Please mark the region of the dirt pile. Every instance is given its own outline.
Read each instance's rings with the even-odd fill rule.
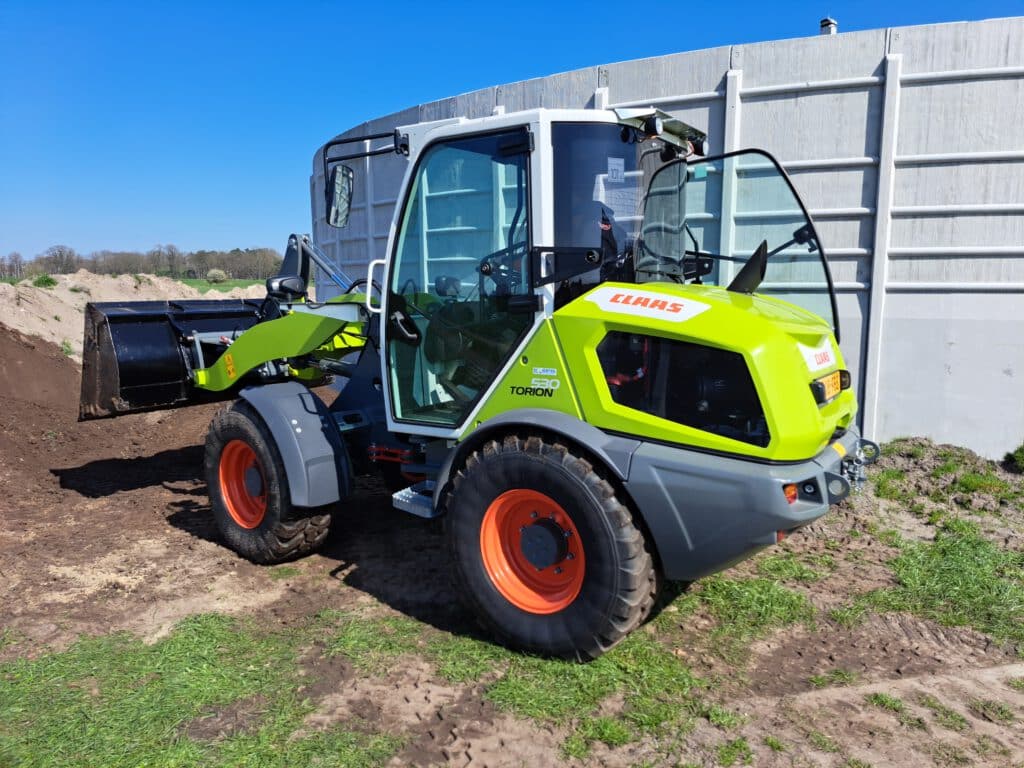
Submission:
[[[46,339],[80,360],[84,321],[82,316],[87,302],[186,299],[262,298],[265,294],[265,288],[259,285],[222,292],[212,290],[204,294],[192,287],[169,278],[150,275],[97,275],[80,269],[75,274],[54,276],[55,286],[48,288],[35,287],[28,279],[15,285],[0,283],[0,304],[5,307],[4,323],[9,327],[27,334]]]

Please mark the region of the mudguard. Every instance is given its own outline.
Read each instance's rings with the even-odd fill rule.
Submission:
[[[334,503],[349,496],[352,472],[348,453],[325,404],[305,386],[295,382],[283,382],[241,389],[239,395],[257,411],[268,427],[274,439],[286,470],[292,504],[301,507],[316,507]]]
[[[640,441],[610,435],[571,415],[546,409],[515,409],[488,420],[478,427],[454,450],[450,451],[439,473],[434,491],[433,503],[436,509],[450,478],[452,468],[459,465],[465,456],[494,435],[506,432],[510,426],[523,426],[565,438],[573,443],[581,445],[594,454],[621,480],[625,480],[629,475],[632,454],[641,445]]]

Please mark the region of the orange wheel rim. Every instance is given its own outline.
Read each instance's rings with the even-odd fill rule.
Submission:
[[[567,608],[579,594],[585,574],[585,557],[578,531],[572,520],[559,504],[544,494],[532,490],[516,489],[501,494],[489,506],[482,521],[480,541],[483,564],[490,579],[499,592],[516,607],[533,614],[551,614]]]
[[[245,441],[235,439],[229,442],[222,451],[219,466],[219,480],[222,498],[232,519],[241,527],[251,529],[258,527],[264,519],[266,508],[266,486],[264,474],[256,453]]]

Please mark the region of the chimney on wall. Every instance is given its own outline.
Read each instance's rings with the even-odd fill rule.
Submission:
[[[830,17],[826,17],[820,20],[820,28],[819,35],[836,35],[838,30],[838,24],[836,20]]]

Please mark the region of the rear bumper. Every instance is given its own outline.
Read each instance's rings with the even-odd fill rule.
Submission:
[[[814,522],[851,490],[842,472],[844,456],[856,456],[861,434],[853,428],[811,460],[792,464],[766,464],[644,442],[633,452],[625,485],[653,537],[666,579],[692,581],[730,566],[777,542],[777,532],[788,532]],[[799,494],[795,503],[789,503],[782,488],[789,483],[797,484]]]

